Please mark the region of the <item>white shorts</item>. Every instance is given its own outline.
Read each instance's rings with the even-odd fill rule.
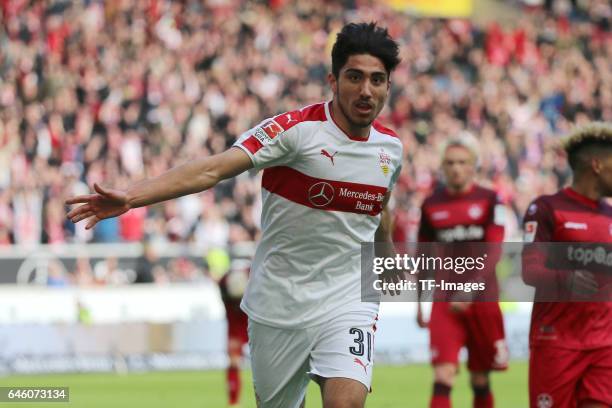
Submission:
[[[324,323],[303,329],[285,329],[266,326],[249,319],[248,332],[253,379],[258,406],[262,408],[298,408],[305,396],[309,378],[349,378],[360,382],[369,390],[371,385],[374,348],[374,336],[377,318],[369,313],[353,312],[341,315],[334,319]]]

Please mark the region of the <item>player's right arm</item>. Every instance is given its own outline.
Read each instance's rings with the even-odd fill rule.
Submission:
[[[548,300],[559,300],[564,289],[577,294],[590,295],[598,292],[598,285],[592,273],[583,270],[553,269],[547,266],[548,252],[558,249],[547,243],[554,242],[554,234],[555,222],[552,208],[545,199],[539,198],[530,204],[524,218],[524,247],[522,255],[522,274],[523,280],[526,284],[542,289],[549,294],[543,296]],[[532,243],[542,243],[539,245],[529,245]]]
[[[544,199],[538,198],[530,204],[524,216],[523,227],[524,234],[523,237],[524,246],[522,256],[522,277],[524,282],[529,285],[536,287],[543,287],[548,286],[558,278],[558,273],[546,266],[548,248],[546,244],[538,245],[530,245],[534,243],[547,243],[553,241],[554,227],[554,222],[552,209]]]
[[[126,190],[108,189],[94,184],[95,194],[77,196],[66,200],[66,204],[83,204],[67,213],[68,218],[75,223],[88,218],[86,229],[93,228],[100,220],[121,215],[130,209],[148,205],[209,189],[222,180],[233,177],[251,168],[261,169],[290,162],[297,154],[299,133],[294,126],[300,121],[294,118],[301,118],[299,110],[264,121],[241,135],[232,148],[220,154],[196,159],[173,168],[157,177],[139,182],[131,186]],[[294,115],[293,123],[288,125],[290,115]]]
[[[70,198],[66,200],[66,204],[83,204],[66,214],[73,223],[89,218],[86,228],[90,229],[103,219],[118,216],[133,208],[145,206],[186,195],[203,191],[212,187],[222,180],[233,177],[253,167],[253,162],[246,152],[238,148],[232,148],[220,154],[196,159],[175,167],[154,178],[143,180],[123,190],[104,188],[97,184],[94,185],[95,194],[83,195]]]

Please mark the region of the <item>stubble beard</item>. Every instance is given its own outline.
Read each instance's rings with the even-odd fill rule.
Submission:
[[[377,115],[377,113],[372,120],[367,121],[367,123],[361,123],[353,121],[345,109],[341,101],[340,92],[340,87],[338,83],[338,90],[336,94],[336,96],[338,99],[338,105],[342,113],[351,127],[360,128],[366,128],[370,127]]]

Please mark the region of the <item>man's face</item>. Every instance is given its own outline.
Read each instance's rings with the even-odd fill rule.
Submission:
[[[442,164],[442,168],[448,187],[454,190],[461,191],[471,184],[473,180],[475,172],[475,159],[472,153],[467,148],[460,146],[449,146],[445,151]]]
[[[329,81],[342,117],[336,118],[341,125],[346,124],[350,130],[368,128],[378,115],[384,106],[389,91],[389,77],[381,60],[369,54],[350,55],[345,65],[340,70],[338,79],[333,74],[329,74]]]
[[[596,159],[595,167],[598,171],[596,173],[598,177],[601,190],[602,196],[607,197],[612,197],[612,150],[606,148],[606,154],[601,156],[600,158]]]

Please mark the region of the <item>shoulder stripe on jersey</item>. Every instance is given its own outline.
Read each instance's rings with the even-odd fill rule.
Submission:
[[[378,120],[374,121],[372,125],[378,132],[392,137],[399,138],[397,134],[392,130],[391,129],[384,126],[378,121],[376,121]]]
[[[274,119],[270,119],[253,129],[253,133],[241,144],[253,154],[254,154],[265,145],[271,142],[276,137],[284,132],[286,130]]]
[[[326,119],[324,107],[324,103],[319,103],[302,108],[304,109],[284,113],[266,121],[254,129],[253,134],[241,144],[254,155],[266,144],[279,135],[300,123],[310,121],[325,121]]]
[[[302,122],[317,121],[325,121],[326,119],[324,109],[324,103],[317,103],[319,104],[310,105],[299,110],[287,112],[273,118],[285,131]]]
[[[256,137],[252,135],[242,142],[242,146],[246,148],[253,155],[257,153],[257,151],[263,147],[263,145]]]
[[[301,111],[303,117],[303,121],[326,121],[327,119],[325,113],[325,102],[315,104],[304,107]]]
[[[269,191],[295,203],[303,205],[314,209],[355,213],[375,216],[382,211],[382,204],[388,188],[378,186],[316,178],[309,176],[289,167],[283,166],[265,168],[262,181],[262,187]]]

